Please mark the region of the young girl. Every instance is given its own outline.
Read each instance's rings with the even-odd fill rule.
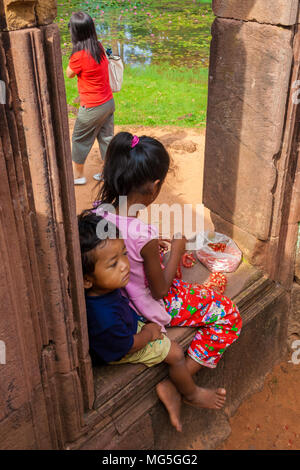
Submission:
[[[86,179],[84,173],[84,163],[97,136],[102,159],[104,160],[108,145],[114,134],[114,115],[115,105],[109,81],[108,62],[103,46],[98,41],[94,23],[91,17],[87,13],[80,11],[72,14],[69,25],[73,47],[72,54],[66,72],[68,78],[78,77],[78,89],[80,97],[80,107],[74,129],[72,139],[72,155],[74,175],[74,184],[86,184]],[[93,176],[97,180],[101,180],[101,174],[98,173]]]
[[[162,269],[160,259],[160,245],[157,228],[144,223],[135,217],[130,216],[130,207],[136,204],[149,205],[155,200],[159,193],[168,171],[170,163],[170,158],[164,146],[157,140],[146,136],[138,137],[122,131],[113,138],[108,148],[104,169],[104,183],[97,197],[101,202],[95,212],[115,224],[121,230],[126,246],[130,263],[130,278],[126,288],[126,292],[135,310],[149,321],[160,324],[164,332],[166,326],[191,326],[196,328],[196,334],[188,349],[186,363],[190,372],[193,376],[202,366],[215,368],[224,352],[239,336],[242,322],[237,307],[226,297],[204,286],[192,285],[174,277],[185,247],[186,239],[172,239],[169,260]],[[158,395],[168,410],[172,424],[176,427],[180,421],[180,412],[181,398],[171,381],[167,380],[157,386]],[[216,403],[221,394],[225,395],[224,389],[213,390],[202,388],[202,396],[197,406],[209,408],[217,408]],[[119,205],[120,196],[127,196],[127,213],[123,215],[124,209]],[[110,204],[116,211],[107,212],[104,204]]]
[[[197,405],[202,399],[202,391],[194,382],[185,360],[184,352],[180,346],[161,333],[161,328],[158,324],[153,322],[143,323],[139,320],[135,310],[130,307],[128,298],[122,295],[121,288],[125,287],[129,280],[130,267],[124,242],[114,225],[104,220],[107,230],[101,235],[98,230],[103,218],[85,210],[78,218],[79,233],[86,304],[90,354],[94,363],[101,361],[111,364],[140,363],[150,367],[163,362],[167,363],[169,367],[169,374],[177,394],[181,394],[188,400]],[[221,408],[224,403],[224,397],[221,393],[216,395],[215,408]],[[181,426],[179,422],[175,424],[177,430],[181,432]]]

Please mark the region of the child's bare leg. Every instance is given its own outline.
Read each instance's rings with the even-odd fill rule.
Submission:
[[[201,368],[202,367],[199,363],[194,360],[189,356],[187,354],[186,359],[186,364],[189,371],[192,376],[196,374]]]
[[[180,416],[182,399],[181,398],[181,393],[184,395],[195,387],[192,377],[185,364],[185,356],[181,347],[176,342],[171,342],[171,347],[165,361],[169,366],[169,373],[170,379],[166,379],[158,384],[155,388],[160,399],[164,404],[167,409],[171,423],[176,429],[177,431],[182,432],[182,426]],[[186,387],[183,385],[185,380],[189,383]]]
[[[226,399],[226,390],[222,388],[219,388],[215,390],[211,390],[203,388],[200,388],[202,396],[202,401],[207,404],[210,403],[215,404],[214,408],[218,409],[223,407]],[[200,370],[202,366],[194,360],[189,356],[186,356],[186,365],[191,375],[192,376]],[[207,407],[206,405],[202,407]],[[208,406],[210,408],[212,407]],[[200,406],[202,405],[197,405]]]
[[[223,389],[212,390],[198,387],[193,381],[192,376],[199,370],[201,366],[190,358],[185,358],[182,350],[177,344],[172,342],[170,352],[165,360],[169,365],[169,373],[172,383],[168,379],[157,385],[157,392],[159,397],[166,407],[168,411],[172,425],[180,432],[182,428],[180,418],[181,401],[180,396],[180,392],[184,397],[186,402],[194,406],[215,409],[220,409],[224,405],[227,392]]]
[[[180,417],[181,405],[181,395],[176,387],[173,382],[169,379],[165,379],[156,386],[156,390],[158,395],[160,399],[164,404],[168,412],[171,423],[176,429],[177,431],[182,432],[182,426]],[[171,342],[171,347],[165,361],[169,366],[169,374],[172,375],[172,368],[176,367],[178,362],[184,361],[184,355],[183,351],[177,343]]]
[[[169,414],[170,421],[177,431],[180,432],[182,431],[182,426],[180,416],[182,399],[180,394],[173,383],[169,379],[165,379],[156,386],[156,391],[158,396],[165,406]]]
[[[166,362],[170,365],[169,374],[170,378],[178,390],[189,404],[200,407],[216,409],[220,409],[225,403],[226,391],[223,389],[207,389],[198,387],[193,380],[191,373],[187,366],[186,360],[182,355],[182,351],[176,343],[172,343],[170,353],[173,350],[174,357],[170,356],[170,360],[167,355]],[[193,370],[196,371],[197,367],[193,366]]]

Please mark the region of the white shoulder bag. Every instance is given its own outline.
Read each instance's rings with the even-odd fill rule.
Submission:
[[[111,88],[113,93],[118,92],[121,90],[123,79],[123,74],[124,68],[122,60],[120,56],[114,55],[109,55],[111,56],[107,56],[109,64],[109,79]]]

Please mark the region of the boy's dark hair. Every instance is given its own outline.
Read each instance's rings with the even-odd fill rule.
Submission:
[[[101,244],[105,244],[108,239],[112,238],[109,234],[114,233],[118,239],[120,237],[120,233],[117,227],[110,222],[105,220],[102,216],[98,216],[90,210],[84,210],[78,217],[78,221],[79,237],[81,253],[83,275],[90,275],[94,273],[96,258],[94,248]],[[105,225],[107,237],[105,238],[99,238],[97,231],[97,227],[100,221],[105,221]]]
[[[153,138],[145,136],[139,137],[139,141],[132,149],[133,135],[127,132],[120,132],[114,136],[109,145],[106,154],[103,172],[104,183],[97,197],[103,203],[113,204],[116,208],[118,205],[118,200],[119,196],[125,196],[129,194],[131,190],[138,190],[143,187],[146,183],[158,180],[163,182],[168,172],[170,164],[170,157],[167,151],[161,142]]]
[[[87,51],[95,60],[98,63],[100,63],[105,55],[105,52],[102,45],[98,41],[94,22],[90,15],[83,11],[79,11],[72,14],[69,24],[70,33],[73,46],[72,55],[76,52],[83,50]]]

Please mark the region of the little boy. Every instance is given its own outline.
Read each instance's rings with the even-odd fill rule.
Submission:
[[[161,332],[161,327],[154,323],[143,323],[138,320],[137,313],[131,307],[127,298],[123,296],[120,289],[128,283],[130,274],[130,268],[125,245],[123,239],[114,237],[119,235],[118,229],[111,223],[89,211],[84,211],[78,218],[84,285],[86,296],[87,320],[91,355],[93,363],[102,362],[114,364],[127,363],[142,363],[149,367],[164,361],[169,365],[169,374],[171,381],[167,379],[157,385],[157,393],[167,408],[171,422],[178,431],[182,430],[180,419],[181,393],[188,403],[197,406],[218,409],[222,407],[225,401],[225,395],[222,389],[208,391],[199,387],[194,383],[191,373],[186,365],[184,353],[181,347]],[[107,226],[106,238],[99,238],[97,234],[97,226],[104,221]]]
[[[129,262],[124,242],[121,238],[100,240],[96,232],[98,223],[104,219],[91,213],[85,212],[79,218],[79,228],[82,257],[82,263],[86,296],[87,318],[91,357],[94,364],[101,362],[111,363],[140,362],[150,367],[163,361],[168,354],[171,346],[169,338],[161,333],[161,327],[154,323],[144,324],[138,320],[138,314],[129,306],[129,300],[123,296],[120,289],[128,283],[130,272]],[[111,232],[119,236],[119,230],[113,225]]]

